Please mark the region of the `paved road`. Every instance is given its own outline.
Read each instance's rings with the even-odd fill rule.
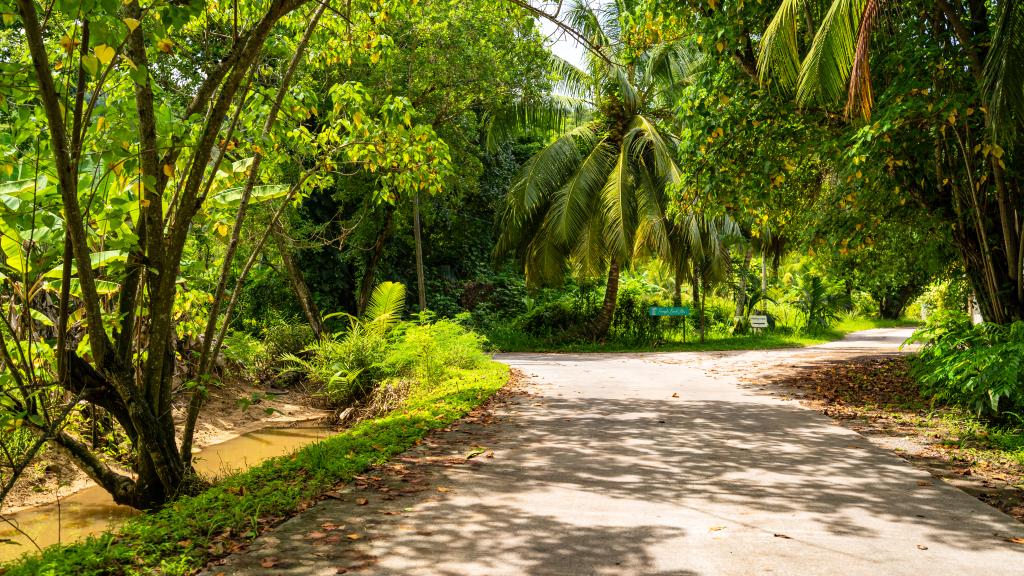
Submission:
[[[876,330],[853,335],[843,342],[799,350],[758,352],[578,355],[514,354],[499,358],[529,375],[532,394],[515,397],[489,417],[457,427],[355,488],[350,497],[325,501],[258,540],[249,553],[235,556],[209,573],[322,575],[340,573],[398,575],[674,575],[1024,575],[1024,546],[1007,542],[1006,537],[1024,536],[1024,525],[934,478],[824,416],[761,391],[756,383],[768,374],[824,360],[896,352],[907,330]],[[472,445],[494,451],[468,461],[463,456]],[[327,534],[357,534],[358,541]]]

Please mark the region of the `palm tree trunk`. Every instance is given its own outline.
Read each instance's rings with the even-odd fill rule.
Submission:
[[[675,272],[673,303],[674,306],[679,307],[682,305],[681,294],[681,289],[683,278],[683,273],[681,269],[677,268]]]
[[[701,289],[699,280],[700,276],[696,261],[692,265],[691,283],[693,302],[693,306],[697,311],[698,316],[697,321],[700,337],[700,341],[704,342],[704,316],[703,303],[701,299]]]
[[[761,288],[762,294],[766,293],[767,289],[767,276],[766,255],[764,250],[762,248],[761,269]]]
[[[619,277],[619,265],[615,258],[612,258],[609,269],[607,283],[604,300],[601,310],[592,327],[592,337],[596,340],[602,340],[607,336],[614,314],[616,306]]]

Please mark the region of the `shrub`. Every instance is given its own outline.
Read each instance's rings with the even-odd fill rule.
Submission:
[[[796,304],[805,316],[805,324],[804,329],[812,333],[826,330],[839,319],[839,312],[845,305],[844,299],[830,293],[821,277],[811,274],[804,274],[800,280],[799,294]]]
[[[612,339],[629,344],[652,344],[663,339],[663,326],[659,318],[650,316],[649,308],[661,304],[657,299],[641,290],[632,287],[628,287],[619,293],[614,317],[611,328]]]
[[[459,318],[434,321],[432,313],[421,314],[417,323],[399,323],[399,317],[404,306],[405,290],[401,284],[385,283],[375,289],[365,315],[361,319],[345,315],[350,320],[348,329],[305,347],[302,356],[288,354],[289,372],[302,372],[314,391],[332,406],[343,407],[359,402],[372,403],[374,392],[382,387],[397,392],[386,394],[389,398],[414,392],[418,388],[431,388],[449,377],[457,370],[478,368],[489,360],[483,349],[487,341],[459,322],[468,320],[468,314]]]
[[[268,357],[266,344],[247,332],[233,330],[225,337],[223,350],[224,358],[240,367],[251,369],[265,362]]]
[[[397,283],[385,282],[375,288],[363,318],[358,318],[342,313],[330,315],[347,317],[349,321],[349,328],[308,346],[302,351],[304,358],[292,353],[281,356],[289,365],[286,372],[302,372],[319,395],[332,405],[342,405],[358,400],[372,389],[373,385],[385,377],[384,363],[390,343],[391,332],[395,327],[404,308],[405,287]]]
[[[957,276],[949,279],[933,282],[915,302],[917,306],[917,313],[920,314],[920,306],[925,306],[927,315],[943,312],[965,311],[970,292],[969,284],[963,276]]]
[[[264,343],[267,353],[272,359],[292,354],[298,354],[315,340],[315,336],[310,325],[293,322],[278,321],[263,328]]]
[[[530,311],[516,319],[516,325],[521,331],[536,337],[556,339],[572,339],[579,336],[583,330],[593,320],[593,316],[574,302],[564,299],[560,299],[535,306]]]
[[[965,406],[980,416],[1001,420],[1010,413],[1019,413],[1024,407],[1024,322],[1019,321],[1009,325],[983,324],[972,326],[969,318],[961,312],[943,312],[932,316],[927,327],[915,333],[914,340],[926,343],[912,364],[915,376],[921,381],[923,393],[938,399]]]
[[[470,331],[457,322],[449,319],[444,319],[431,323],[407,326],[401,338],[397,340],[387,355],[386,363],[390,373],[414,378],[421,384],[431,386],[446,378],[454,369],[474,369],[488,361],[488,357],[483,351],[487,340],[481,336]]]

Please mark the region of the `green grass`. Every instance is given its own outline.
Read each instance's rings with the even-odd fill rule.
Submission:
[[[948,431],[947,438],[943,440],[942,444],[954,450],[963,457],[978,461],[1008,462],[1018,466],[1024,466],[1024,431],[1019,422],[1015,425],[999,425],[983,421],[973,414],[961,409],[943,413],[941,417],[943,427]]]
[[[884,320],[858,317],[844,319],[828,330],[816,333],[799,333],[767,332],[757,335],[749,334],[743,335],[709,334],[703,343],[698,341],[698,336],[692,329],[688,330],[686,342],[671,340],[654,345],[618,342],[614,340],[602,343],[584,342],[554,343],[522,334],[517,335],[503,334],[498,338],[492,338],[501,352],[616,352],[661,351],[667,352],[684,351],[720,351],[798,348],[839,340],[849,333],[877,328],[914,327],[920,324],[911,320]],[[673,338],[681,338],[680,334],[672,334]]]
[[[86,575],[189,574],[227,551],[233,543],[252,540],[264,529],[295,513],[339,483],[410,448],[431,430],[446,426],[486,400],[508,381],[508,367],[489,361],[480,369],[451,371],[452,377],[428,390],[414,393],[403,407],[383,417],[365,421],[324,441],[302,448],[293,455],[271,459],[247,471],[228,477],[199,495],[178,500],[161,511],[132,518],[115,533],[106,533],[71,545],[49,547],[40,556],[27,557],[1,570],[7,576]]]
[[[832,328],[844,335],[847,333],[871,329],[884,328],[918,327],[922,325],[920,321],[905,318],[896,320],[890,320],[859,317],[846,317]]]

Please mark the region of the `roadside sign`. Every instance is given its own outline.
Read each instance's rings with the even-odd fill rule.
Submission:
[[[690,316],[691,311],[689,307],[660,307],[652,306],[649,310],[649,315],[653,317],[660,316],[664,316],[685,317]]]
[[[760,329],[769,327],[768,317],[764,315],[751,315],[749,318],[751,327]]]

